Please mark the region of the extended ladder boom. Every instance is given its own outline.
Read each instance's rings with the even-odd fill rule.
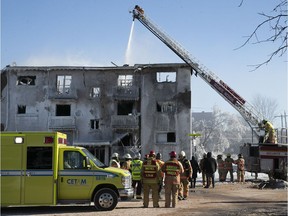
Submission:
[[[250,126],[259,138],[261,132],[257,129],[263,118],[261,114],[256,111],[254,107],[251,105],[224,82],[220,79],[197,60],[188,53],[178,42],[174,40],[170,37],[155,24],[144,14],[144,10],[137,5],[136,5],[133,11],[133,20],[136,18],[150,31],[165,44],[185,62],[191,66],[192,70],[196,76],[198,75],[211,87],[221,96],[237,110]]]

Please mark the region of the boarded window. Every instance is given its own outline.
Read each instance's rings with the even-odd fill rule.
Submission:
[[[35,85],[36,76],[19,76],[17,79],[17,85]]]
[[[176,72],[157,72],[156,75],[157,82],[161,83],[164,82],[176,82]]]
[[[133,76],[131,75],[119,75],[118,78],[118,86],[132,86],[133,78]]]
[[[71,89],[71,85],[72,77],[71,75],[60,75],[58,76],[57,77],[57,93],[60,94],[70,94]]]
[[[56,105],[56,116],[70,116],[71,114],[71,105]]]

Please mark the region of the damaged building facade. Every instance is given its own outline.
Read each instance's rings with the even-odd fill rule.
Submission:
[[[184,150],[188,156],[192,154],[191,139],[188,135],[191,131],[191,68],[184,64],[144,64],[140,65],[117,67],[82,67],[58,66],[40,67],[18,66],[6,66],[1,73],[1,130],[8,131],[58,131],[68,134],[68,145],[84,146],[107,165],[113,152],[118,152],[121,157],[126,153],[133,155],[137,152],[141,152],[142,158],[151,150],[162,153],[164,159],[168,159],[171,150],[178,152]]]

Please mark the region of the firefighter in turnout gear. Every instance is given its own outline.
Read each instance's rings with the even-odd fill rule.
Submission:
[[[161,169],[164,164],[164,161],[162,159],[162,155],[161,153],[157,153],[156,158],[157,163],[159,164],[160,168]],[[161,191],[163,186],[164,174],[161,170],[161,177],[159,185],[159,199],[161,199]]]
[[[229,153],[228,152],[227,157],[225,160],[225,180],[226,180],[228,172],[229,172],[230,176],[230,181],[232,182],[234,181],[233,174],[233,165],[231,165],[235,162],[234,161],[231,157],[231,154]]]
[[[113,167],[120,168],[120,164],[119,155],[118,153],[113,153],[110,161],[110,166]]]
[[[193,173],[192,167],[190,162],[186,157],[186,155],[184,151],[181,151],[178,156],[179,160],[181,163],[183,167],[184,171],[180,176],[180,187],[178,197],[179,200],[183,200],[187,199],[189,192],[188,194],[189,188],[189,179],[192,178],[192,171]]]
[[[265,129],[265,133],[263,143],[273,143],[273,144],[277,143],[277,139],[276,138],[274,126],[269,121],[265,120],[262,121],[263,127]]]
[[[149,202],[149,198],[150,188],[152,191],[153,207],[157,208],[158,206],[159,208],[159,198],[158,194],[159,188],[159,183],[161,176],[161,171],[159,166],[155,158],[155,152],[151,150],[148,158],[147,161],[144,161],[142,167],[141,176],[142,174],[143,192],[143,197],[144,195],[143,202],[143,206],[144,208],[148,208]]]
[[[244,179],[245,173],[245,161],[241,153],[240,155],[239,153],[238,158],[238,159],[233,162],[236,164],[237,164],[237,181],[240,182],[244,183],[245,181],[245,177]]]
[[[135,192],[135,187],[136,189],[136,199],[142,199],[141,192],[142,194],[142,187],[141,176],[141,172],[143,163],[144,162],[140,160],[141,156],[141,154],[139,153],[137,153],[134,158],[131,162],[130,167],[132,175],[132,186]]]
[[[217,155],[217,162],[218,166],[219,180],[220,182],[224,182],[225,180],[225,174],[226,176],[225,169],[225,163],[223,159],[222,160],[222,155]]]
[[[165,178],[164,182],[165,186],[164,185],[165,191],[165,208],[169,208],[171,204],[171,195],[172,197],[172,207],[175,208],[177,204],[178,191],[180,187],[180,174],[184,172],[183,166],[182,165],[177,159],[177,154],[175,151],[171,151],[173,152],[170,152],[170,159],[163,164],[162,170],[165,174]]]
[[[128,153],[124,155],[124,158],[125,160],[121,168],[127,170],[129,170],[131,173],[131,171],[130,167],[132,158],[130,154]]]

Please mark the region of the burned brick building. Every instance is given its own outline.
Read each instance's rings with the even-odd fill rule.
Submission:
[[[7,66],[1,72],[1,129],[7,131],[58,131],[68,134],[69,145],[85,146],[101,160],[107,164],[113,152],[117,152],[122,156],[126,153],[134,154],[139,151],[143,156],[151,150],[162,153],[164,159],[168,159],[168,153],[173,150],[178,152],[184,150],[188,156],[192,154],[191,140],[188,135],[191,131],[191,68],[185,64],[152,64],[146,65],[141,65],[113,67],[48,66],[43,67],[17,66]]]

